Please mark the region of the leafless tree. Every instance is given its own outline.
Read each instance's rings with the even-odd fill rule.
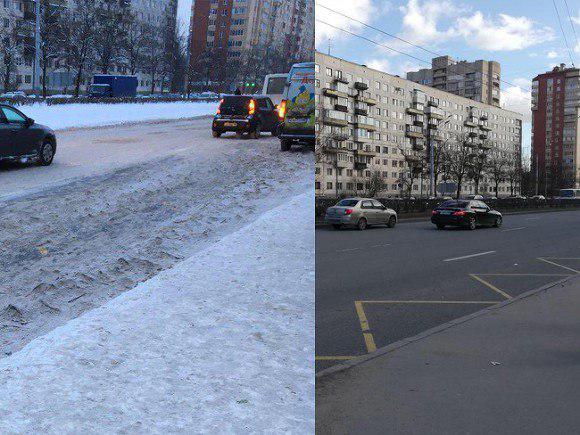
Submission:
[[[375,197],[387,188],[387,181],[382,172],[379,168],[374,167],[370,169],[371,175],[369,179],[369,184],[368,195],[371,197]]]
[[[94,23],[96,30],[93,40],[93,47],[95,54],[95,65],[101,74],[108,74],[112,68],[120,63],[123,54],[122,50],[127,44],[126,40],[128,27],[127,19],[132,17],[128,12],[129,6],[114,0],[101,0],[96,2],[96,7],[97,21]]]
[[[94,0],[76,0],[72,9],[63,15],[63,39],[64,57],[68,67],[75,73],[75,87],[74,94],[78,97],[80,93],[80,89],[84,79],[85,74],[91,69],[94,59],[94,51],[93,46],[96,34],[96,29],[95,24],[98,18],[97,8]]]
[[[499,197],[499,185],[505,180],[506,174],[508,167],[508,161],[504,155],[498,151],[491,153],[487,166],[488,173],[491,177],[493,181],[496,196]]]
[[[151,86],[150,91],[154,94],[156,87],[156,82],[158,81],[162,71],[164,62],[164,47],[161,38],[159,38],[158,30],[155,25],[146,22],[143,26],[143,62],[144,70],[149,76],[151,80]]]
[[[16,74],[16,63],[17,59],[22,53],[20,44],[21,22],[15,20],[15,24],[10,28],[3,30],[3,33],[0,37],[0,70],[2,87],[5,93],[11,91],[17,88]]]
[[[447,169],[450,179],[456,183],[456,198],[460,198],[462,187],[470,173],[475,155],[476,144],[468,134],[459,134],[456,138],[450,145],[447,158],[448,160]]]
[[[41,4],[40,29],[40,39],[39,66],[41,71],[42,95],[46,98],[48,86],[48,72],[56,60],[63,56],[62,48],[65,41],[65,36],[63,26],[63,10],[62,6],[52,3],[51,0],[42,0]]]
[[[516,194],[517,187],[521,185],[522,174],[522,170],[521,159],[519,158],[519,154],[514,153],[510,153],[506,159],[505,179],[509,182],[510,186],[510,195],[513,196]]]

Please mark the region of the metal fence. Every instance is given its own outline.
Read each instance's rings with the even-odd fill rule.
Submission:
[[[525,211],[544,210],[568,208],[580,208],[580,198],[570,199],[548,198],[544,200],[534,199],[504,198],[497,199],[485,199],[484,202],[492,208],[501,212],[510,212]],[[382,198],[375,198],[387,207],[395,210],[398,214],[405,215],[428,215],[433,209],[445,200],[437,199],[430,200],[426,199]],[[326,198],[318,197],[315,202],[315,209],[316,217],[323,217],[327,208],[336,204],[342,198]]]

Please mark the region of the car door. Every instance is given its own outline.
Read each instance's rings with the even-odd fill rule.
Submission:
[[[13,148],[11,127],[8,123],[4,116],[0,105],[0,159],[3,158],[9,157],[14,155],[14,150]]]
[[[271,100],[270,98],[266,98],[266,102],[268,106],[268,115],[270,119],[271,131],[275,131],[279,121],[278,114],[278,112],[274,104]]]
[[[257,98],[258,109],[260,113],[260,117],[262,124],[262,131],[271,131],[272,127],[271,110],[269,107],[265,98]]]
[[[491,209],[488,205],[481,201],[478,201],[481,207],[484,211],[484,225],[493,225],[495,222],[495,215],[491,213]]]
[[[20,156],[34,154],[36,147],[35,132],[29,128],[26,116],[14,108],[3,106],[1,109],[9,127],[8,128],[14,156]]]
[[[476,216],[476,223],[479,225],[487,225],[488,216],[487,215],[487,206],[479,201],[472,201],[471,203],[471,207],[474,212],[475,212]]]
[[[377,223],[387,223],[389,219],[390,215],[387,211],[385,206],[380,202],[376,200],[372,200],[374,206],[376,215]]]
[[[373,204],[371,200],[363,200],[361,203],[361,208],[362,216],[366,218],[368,224],[373,224],[377,223],[376,220],[376,216]]]

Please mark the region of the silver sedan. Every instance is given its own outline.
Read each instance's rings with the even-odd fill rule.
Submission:
[[[327,209],[325,217],[325,221],[336,229],[349,226],[357,227],[360,230],[364,230],[370,225],[385,225],[390,228],[394,227],[397,222],[397,213],[392,209],[386,207],[378,201],[374,199],[364,198],[347,198],[340,201],[334,206]]]

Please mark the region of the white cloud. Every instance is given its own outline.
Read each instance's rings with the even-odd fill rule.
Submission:
[[[548,27],[540,27],[532,20],[524,16],[516,17],[505,14],[499,14],[499,19],[495,20],[487,18],[478,10],[472,16],[459,18],[456,23],[457,33],[464,37],[467,44],[477,48],[492,51],[507,51],[520,50],[530,46],[554,39],[554,33],[552,29]]]
[[[574,48],[574,51],[579,54],[580,54],[580,42],[578,42]]]
[[[551,51],[547,53],[547,57],[551,59],[553,59],[557,57],[558,57],[558,53],[555,51]]]
[[[396,62],[392,62],[382,57],[380,58],[374,58],[369,60],[364,64],[368,67],[374,69],[393,75],[397,75],[404,78],[406,77],[406,71],[414,71],[420,69],[421,67],[411,61],[403,61],[397,60]]]
[[[431,0],[422,3],[418,0],[409,0],[406,6],[402,6],[398,9],[403,13],[402,30],[399,36],[416,44],[425,44],[434,45],[438,43],[443,42],[453,36],[453,30],[449,28],[445,30],[441,30],[438,23],[442,18],[452,16],[459,13],[459,9],[449,1],[445,0],[441,1]]]
[[[576,17],[572,17],[573,22],[579,25],[580,25],[580,8],[578,11],[578,16]]]
[[[523,78],[517,78],[512,81],[513,85],[511,85],[502,90],[501,98],[502,106],[506,109],[520,113],[524,115],[524,122],[531,122],[531,94],[529,91],[531,84],[529,79]]]
[[[325,0],[321,2],[317,1],[315,11],[315,16],[317,20],[323,21],[333,26],[354,32],[360,29],[362,25],[351,20],[348,17],[356,19],[365,22],[369,22],[370,18],[375,14],[375,8],[370,0],[356,0],[356,7],[353,7],[353,0]],[[317,21],[315,25],[315,35],[316,43],[322,50],[322,44],[327,45],[329,40],[334,41],[350,36],[339,30],[327,25],[321,23]],[[344,17],[321,7],[321,4],[346,15],[347,17]]]

